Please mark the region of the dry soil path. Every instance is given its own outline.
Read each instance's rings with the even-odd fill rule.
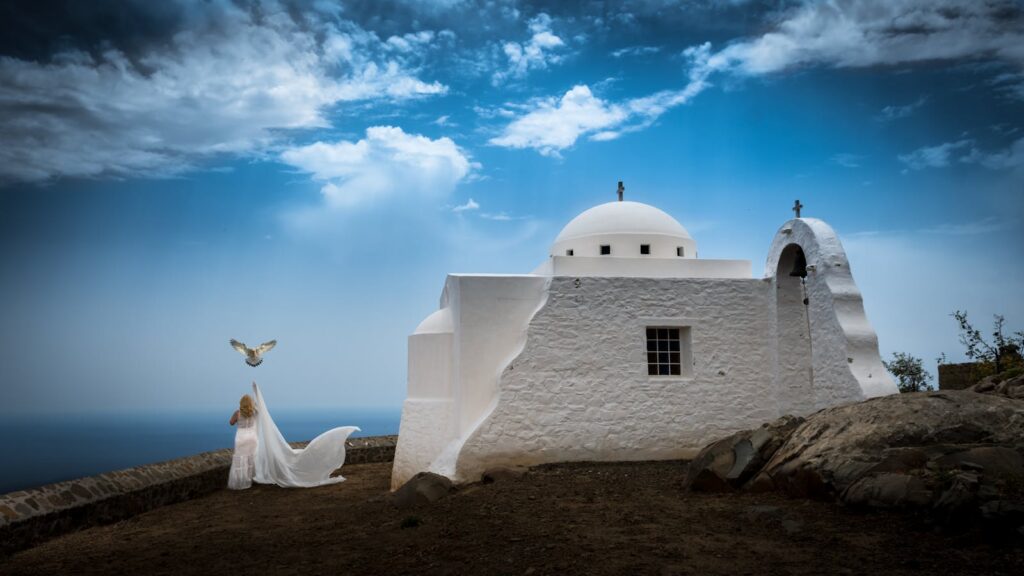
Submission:
[[[684,467],[678,462],[558,465],[540,468],[521,478],[467,488],[437,503],[407,510],[394,509],[386,500],[390,463],[345,466],[346,483],[316,489],[290,490],[261,486],[242,492],[223,491],[203,498],[158,509],[123,522],[68,535],[0,561],[0,574],[254,574],[325,574],[350,575],[425,574],[654,574],[735,575],[752,574],[925,574],[1024,575],[1024,550],[989,547],[972,536],[953,537],[928,531],[917,520],[896,514],[857,514],[827,503],[788,500],[774,495],[686,495],[678,488]]]

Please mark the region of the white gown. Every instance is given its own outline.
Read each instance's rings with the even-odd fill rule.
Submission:
[[[256,408],[256,425],[257,443],[255,453],[253,480],[258,483],[273,484],[284,487],[312,487],[345,481],[342,476],[331,477],[331,473],[343,465],[346,453],[345,446],[348,437],[360,428],[352,426],[331,429],[314,438],[304,449],[292,449],[281,434],[273,420],[257,385],[252,383]]]
[[[234,450],[231,467],[229,473],[228,488],[235,490],[247,489],[251,486],[255,473],[255,463],[258,441],[255,417],[239,417],[236,423],[236,430]]]

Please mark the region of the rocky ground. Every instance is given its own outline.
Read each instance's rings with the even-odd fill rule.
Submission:
[[[994,546],[976,531],[957,534],[936,531],[919,515],[886,511],[859,512],[831,503],[789,498],[777,493],[695,493],[681,489],[685,463],[567,464],[541,467],[519,477],[466,487],[434,502],[396,508],[388,497],[389,463],[345,466],[346,483],[309,490],[289,490],[263,486],[242,492],[223,491],[204,498],[161,508],[120,523],[71,534],[0,561],[0,574],[371,574],[589,574],[725,574],[959,574],[1014,575],[1024,573],[1024,549]]]
[[[953,531],[976,527],[986,531],[989,538],[1024,544],[1024,402],[999,394],[979,394],[972,391],[942,391],[894,395],[819,411],[805,419],[788,416],[754,430],[740,432],[707,446],[694,460],[683,485],[690,490],[715,492],[748,491],[753,492],[776,491],[794,497],[836,501],[852,507],[905,510],[924,515]]]

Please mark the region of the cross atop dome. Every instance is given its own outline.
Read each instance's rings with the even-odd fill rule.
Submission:
[[[624,192],[624,188],[623,181],[619,181],[618,184],[617,192],[618,196],[618,201],[621,202],[623,201]]]

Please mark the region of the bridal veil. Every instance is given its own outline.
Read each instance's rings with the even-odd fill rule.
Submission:
[[[331,473],[343,465],[346,453],[345,447],[347,438],[360,428],[352,426],[334,428],[316,437],[303,449],[294,449],[287,443],[274,422],[257,385],[253,383],[257,423],[258,443],[255,461],[255,483],[276,484],[283,487],[312,487],[345,481],[342,476],[331,477]]]

